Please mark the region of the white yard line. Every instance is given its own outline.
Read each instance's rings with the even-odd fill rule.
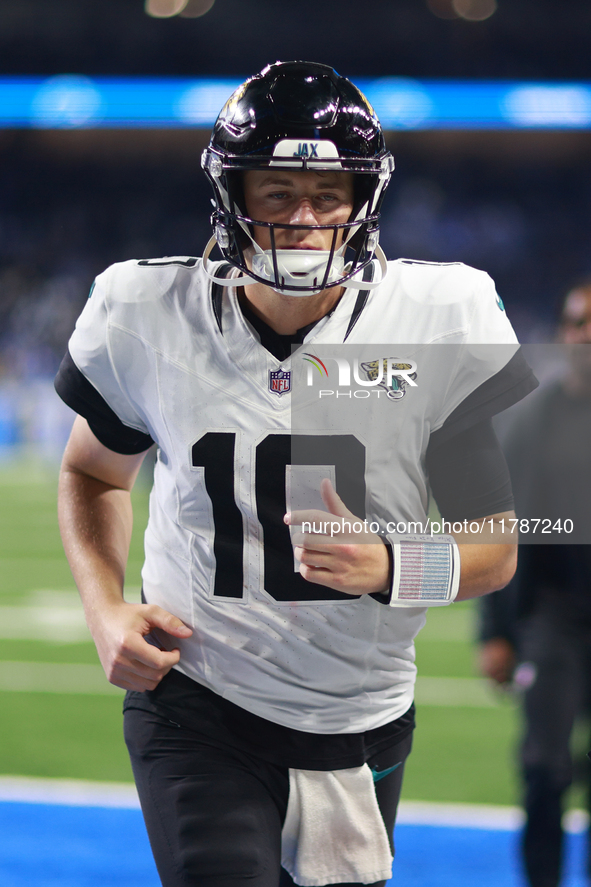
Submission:
[[[407,824],[457,827],[507,831],[517,830],[523,823],[523,813],[520,808],[511,806],[466,804],[460,803],[443,803],[416,801],[401,801],[397,818],[397,822]]]
[[[84,780],[37,778],[14,776],[0,776],[0,802],[12,802],[74,806],[90,806],[139,809],[139,802],[135,785],[128,783],[93,782]]]
[[[433,677],[418,675],[415,691],[415,698],[417,705],[428,706],[497,708],[506,702],[509,697],[502,695],[491,687],[487,680],[479,678]]]
[[[518,831],[524,823],[524,813],[521,808],[512,806],[414,801],[401,801],[397,818],[398,823],[407,824],[456,827],[500,831]],[[573,809],[566,812],[563,817],[563,826],[569,833],[582,833],[589,829],[589,815],[585,810]]]
[[[17,692],[72,693],[98,695],[122,694],[119,689],[109,684],[100,665],[0,660],[0,691]],[[497,707],[501,704],[497,696],[484,680],[476,678],[419,677],[416,686],[416,702],[420,706],[476,707],[488,708]]]
[[[52,641],[58,643],[74,643],[92,640],[85,622],[84,615],[81,605],[75,606],[65,606],[57,604],[52,606],[14,606],[6,605],[0,606],[0,639],[11,640],[35,640]]]
[[[97,782],[69,779],[54,779],[13,776],[0,776],[0,803],[23,803],[136,809],[140,807],[135,786],[129,783]],[[491,830],[514,831],[520,828],[523,822],[523,813],[519,808],[510,806],[428,802],[403,800],[400,804],[397,820],[399,824],[442,826]],[[565,815],[564,822],[567,831],[577,833],[585,831],[589,825],[589,817],[584,810],[571,810]]]
[[[92,642],[77,593],[72,590],[39,589],[27,595],[25,605],[0,605],[0,639],[13,640],[39,640],[57,644],[67,643]],[[82,693],[87,694],[110,694],[120,692],[108,684],[99,666],[27,662],[0,662],[0,690],[22,692]],[[495,692],[486,681],[478,678],[461,678],[418,676],[415,699],[420,706],[496,708],[507,700]],[[471,613],[467,609],[444,615],[456,617],[439,623],[435,619],[424,631],[424,641],[443,638],[450,639],[467,633]],[[126,598],[131,601],[140,601],[140,588],[130,587],[126,589]]]
[[[26,604],[0,605],[0,639],[11,640],[40,640],[59,643],[91,642],[91,637],[85,622],[83,610],[77,591],[68,590],[37,589],[27,594],[25,598]],[[140,602],[140,588],[131,586],[125,589],[126,601]]]
[[[35,692],[66,694],[118,695],[122,695],[123,691],[109,684],[100,665],[86,664],[68,664],[44,662],[0,661],[0,691]]]

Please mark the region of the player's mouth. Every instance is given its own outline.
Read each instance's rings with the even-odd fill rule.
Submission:
[[[278,248],[282,249],[301,250],[322,251],[326,248],[322,246],[318,246],[295,244],[289,244]]]

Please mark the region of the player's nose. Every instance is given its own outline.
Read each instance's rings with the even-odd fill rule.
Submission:
[[[290,218],[290,223],[293,224],[313,225],[318,223],[317,217],[312,204],[308,198],[303,198],[297,202],[292,211]]]
[[[574,325],[566,330],[562,340],[567,344],[591,344],[591,320],[590,320],[575,327]]]

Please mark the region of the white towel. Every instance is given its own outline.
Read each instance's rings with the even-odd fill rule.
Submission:
[[[372,773],[368,764],[361,767],[332,771],[289,770],[290,783],[287,813],[282,835],[282,865],[289,872],[296,884],[306,887],[347,882],[357,882],[368,884],[391,877],[393,860],[385,826],[377,803]]]

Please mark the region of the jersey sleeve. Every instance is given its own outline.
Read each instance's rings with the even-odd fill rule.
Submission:
[[[431,491],[443,518],[449,521],[473,520],[513,509],[514,505],[510,476],[506,460],[490,419],[478,423],[446,440],[438,442],[435,434],[431,438],[426,456],[426,463]]]
[[[438,415],[432,425],[432,433],[440,436],[440,442],[453,436],[478,422],[492,417],[520,400],[537,387],[538,382],[520,350],[518,341],[493,282],[488,274],[470,269],[474,275],[470,308],[467,320],[464,344],[457,346],[454,366],[449,378],[447,392]]]
[[[448,416],[442,425],[430,435],[430,446],[437,447],[480,422],[489,419],[518,402],[538,387],[538,381],[524,358],[522,351],[517,349],[502,368],[468,394]]]
[[[133,374],[128,372],[133,362],[133,356],[130,352],[114,353],[111,336],[112,312],[111,291],[114,287],[117,266],[112,266],[96,278],[87,303],[78,320],[68,346],[69,356],[62,365],[56,379],[56,389],[67,404],[86,418],[99,440],[119,452],[140,452],[149,447],[152,441],[150,431],[129,387],[129,377],[133,378]]]
[[[504,303],[498,294],[493,279],[485,272],[469,269],[474,276],[473,289],[473,296],[469,319],[468,336],[467,341],[474,345],[518,345],[518,340],[506,313]]]
[[[55,379],[55,387],[58,394],[69,407],[86,419],[92,432],[103,445],[116,452],[127,455],[135,454],[146,451],[154,442],[149,435],[123,424],[119,418],[99,393],[80,371],[74,362],[68,350],[63,359]]]

